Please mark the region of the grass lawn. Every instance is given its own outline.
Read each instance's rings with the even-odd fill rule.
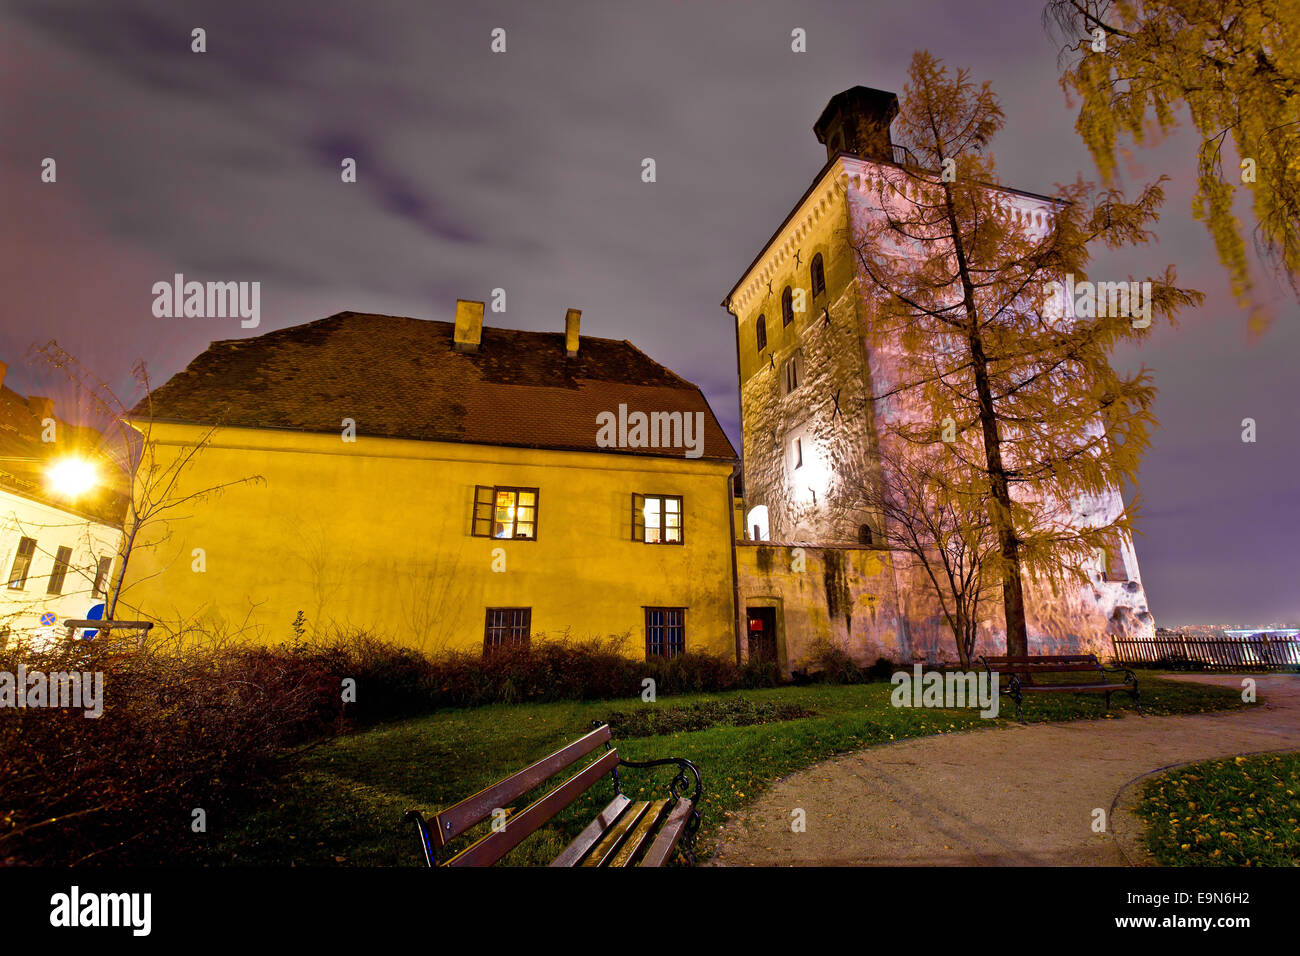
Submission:
[[[981,720],[977,711],[892,708],[889,682],[857,685],[823,685],[662,697],[654,704],[631,700],[508,705],[446,711],[380,726],[330,741],[308,754],[275,792],[258,799],[256,806],[233,818],[209,820],[209,840],[200,862],[216,865],[412,865],[421,862],[413,827],[400,821],[409,807],[431,813],[450,805],[571,741],[617,710],[626,718],[643,708],[665,709],[714,702],[704,709],[734,713],[787,713],[814,712],[815,716],[740,726],[717,725],[697,730],[613,740],[622,755],[633,761],[675,755],[692,759],[702,772],[705,794],[698,852],[700,860],[711,854],[718,828],[773,781],[831,756],[895,740],[1014,722],[1014,709],[1005,698],[997,721]],[[517,848],[502,862],[522,866],[547,863],[613,796],[607,779]],[[1234,689],[1165,681],[1144,674],[1139,677],[1144,711],[1155,715],[1193,713],[1245,706]],[[1101,694],[1053,694],[1031,696],[1024,707],[1029,722],[1107,717]],[[650,772],[627,768],[621,773],[625,792],[635,798]],[[1132,713],[1126,695],[1114,695],[1112,716]],[[663,719],[634,721],[648,732],[665,729]],[[448,848],[456,851],[486,829],[480,828]],[[654,780],[664,783],[670,771],[664,768]]]
[[[1198,763],[1171,771],[1148,782],[1136,811],[1147,823],[1146,845],[1161,866],[1300,866],[1300,753],[1229,758]]]

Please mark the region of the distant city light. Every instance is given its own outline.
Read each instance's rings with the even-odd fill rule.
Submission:
[[[47,481],[53,493],[66,497],[77,497],[89,491],[97,482],[98,478],[95,464],[82,458],[66,457],[53,461],[46,472]]]

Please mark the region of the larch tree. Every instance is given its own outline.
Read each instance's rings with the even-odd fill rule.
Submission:
[[[872,356],[872,401],[883,455],[905,463],[907,446],[939,449],[954,477],[947,487],[984,500],[987,525],[998,544],[987,560],[1001,587],[1008,655],[1028,653],[1024,582],[1027,573],[1055,581],[1084,574],[1083,568],[1120,533],[1132,534],[1130,510],[1086,524],[1073,519],[1074,504],[1107,498],[1135,477],[1154,422],[1154,389],[1147,370],[1120,376],[1107,359],[1116,344],[1146,336],[1153,315],[1171,319],[1180,307],[1200,301],[1200,292],[1177,288],[1174,268],[1134,286],[1129,279],[1104,286],[1102,295],[1073,306],[1073,283],[1088,290],[1087,268],[1094,245],[1118,248],[1146,243],[1163,198],[1159,181],[1130,203],[1116,190],[1101,191],[1083,182],[1061,187],[1054,198],[1034,197],[999,186],[988,146],[1004,119],[990,85],[977,86],[966,71],[950,72],[927,52],[916,53],[893,136],[908,162],[879,168],[872,209],[861,216],[853,234]]]
[[[1194,215],[1206,224],[1239,304],[1250,309],[1250,327],[1256,332],[1266,324],[1267,312],[1256,300],[1242,226],[1231,209],[1239,188],[1250,192],[1256,249],[1274,265],[1300,295],[1300,0],[1049,0],[1043,18],[1062,40],[1063,88],[1081,103],[1076,125],[1105,183],[1113,183],[1123,134],[1139,145],[1149,144],[1177,126],[1184,107],[1201,140],[1196,161],[1198,186],[1193,202]],[[1224,146],[1231,139],[1238,167],[1224,169]]]

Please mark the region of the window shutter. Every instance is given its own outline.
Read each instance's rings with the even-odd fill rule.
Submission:
[[[495,490],[493,486],[484,486],[476,485],[475,489],[472,522],[472,535],[477,536],[491,537],[495,496]]]
[[[644,516],[645,496],[637,493],[632,493],[632,540],[641,542],[645,541],[645,520]]]

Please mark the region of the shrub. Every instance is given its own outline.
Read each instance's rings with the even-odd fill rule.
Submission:
[[[755,702],[743,697],[735,697],[724,700],[696,702],[682,706],[645,707],[629,712],[613,711],[605,719],[617,739],[662,735],[701,730],[720,725],[742,726],[816,716],[816,712],[796,704],[767,701]]]
[[[176,654],[100,636],[92,642],[73,642],[40,652],[13,650],[0,653],[0,671],[16,675],[21,664],[28,673],[87,672],[102,674],[102,716],[88,719],[81,709],[41,707],[0,711],[0,862],[50,864],[157,862],[182,857],[203,837],[191,830],[194,809],[203,809],[210,822],[228,806],[233,794],[248,793],[283,770],[291,747],[341,730],[343,713],[337,681],[314,660],[263,649]]]
[[[803,679],[808,682],[821,682],[839,684],[850,684],[861,683],[868,679],[867,673],[855,663],[850,655],[836,644],[823,638],[815,642],[806,660],[807,665],[803,672]]]

